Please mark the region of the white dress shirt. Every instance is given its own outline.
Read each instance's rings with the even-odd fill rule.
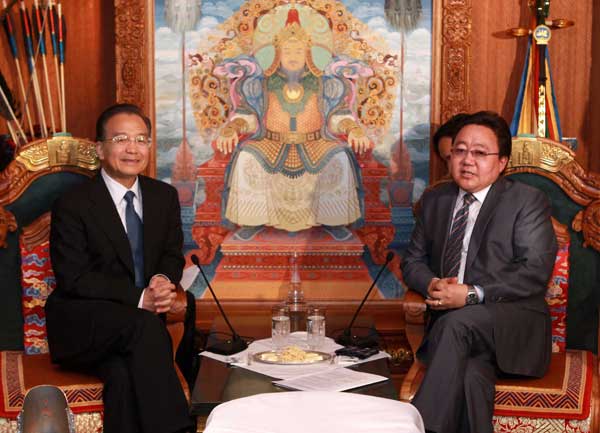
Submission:
[[[139,216],[141,221],[143,222],[143,218],[142,197],[141,190],[139,186],[139,182],[137,177],[131,188],[127,188],[109,176],[104,169],[101,169],[101,175],[115,205],[124,229],[127,233],[127,229],[125,215],[126,207],[127,203],[124,197],[127,191],[132,191],[134,194],[134,198],[133,203],[135,212]],[[144,295],[143,290],[138,303],[138,308],[142,308]]]
[[[105,183],[115,205],[125,231],[127,231],[125,215],[127,202],[124,197],[127,191],[132,191],[134,194],[134,198],[133,203],[135,212],[139,216],[141,221],[143,222],[143,211],[141,190],[139,186],[139,182],[137,177],[131,188],[127,188],[109,176],[104,169],[101,169],[101,175]]]
[[[483,203],[491,187],[491,184],[485,188],[473,194],[476,200],[471,203],[468,214],[461,252],[460,264],[458,274],[458,283],[462,284],[464,280],[465,269],[469,245],[473,229]],[[463,204],[463,198],[467,192],[461,189],[460,188],[452,216],[452,222],[454,217]],[[480,303],[483,302],[484,296],[484,292],[483,288],[477,285],[474,285],[478,295]]]

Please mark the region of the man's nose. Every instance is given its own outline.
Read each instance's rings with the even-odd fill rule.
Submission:
[[[129,153],[137,153],[138,149],[138,145],[136,144],[134,140],[128,140],[127,144],[126,145],[126,151]]]
[[[463,164],[473,165],[475,163],[475,159],[473,155],[472,151],[468,150],[465,155],[462,162],[463,162]]]

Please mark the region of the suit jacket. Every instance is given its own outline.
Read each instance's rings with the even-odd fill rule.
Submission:
[[[143,290],[135,287],[134,265],[128,238],[113,201],[100,174],[60,197],[53,206],[50,239],[50,253],[57,284],[46,305],[49,342],[53,359],[57,360],[83,349],[88,341],[93,326],[85,316],[85,308],[81,308],[81,301],[89,300],[118,302],[136,308]],[[181,228],[180,207],[176,190],[168,184],[143,176],[139,176],[143,207],[144,273],[146,285],[152,276],[159,273],[166,275],[174,284],[180,280],[184,263],[182,252],[183,236]]]
[[[551,209],[545,194],[537,189],[501,176],[492,186],[482,206],[474,226],[469,246],[463,283],[481,286],[484,291],[484,306],[489,309],[494,321],[494,336],[497,364],[502,372],[532,376],[544,375],[550,360],[551,348],[550,316],[545,299],[546,287],[553,268],[557,247],[555,236],[550,219]],[[452,220],[452,214],[459,190],[455,182],[439,185],[423,194],[421,206],[416,217],[416,225],[402,264],[403,276],[408,286],[427,297],[427,287],[432,278],[444,276],[444,252]],[[432,312],[433,320],[437,313]]]

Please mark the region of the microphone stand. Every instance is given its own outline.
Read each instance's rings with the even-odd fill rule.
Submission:
[[[369,347],[378,347],[379,345],[378,337],[376,331],[374,336],[361,337],[356,335],[352,335],[351,329],[358,315],[371,292],[382,273],[394,256],[394,253],[388,252],[385,262],[381,267],[359,306],[355,312],[348,326],[344,330],[335,340],[335,342],[341,345],[346,346]]]
[[[198,257],[194,254],[191,255],[191,260],[199,269],[214,299],[221,314],[229,328],[232,335],[230,339],[222,340],[218,340],[210,346],[206,347],[205,350],[215,353],[225,355],[231,355],[247,349],[248,345],[235,331],[223,309],[214,291],[201,266],[200,265]]]

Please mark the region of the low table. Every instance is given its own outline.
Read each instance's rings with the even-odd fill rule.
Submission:
[[[218,405],[224,402],[263,393],[280,392],[291,392],[273,385],[271,377],[205,357],[201,357],[200,367],[191,396],[191,414],[205,417]],[[265,338],[270,332],[270,317],[256,316],[229,318],[233,326],[240,335],[256,338]],[[349,391],[353,393],[357,393],[397,400],[398,394],[393,382],[388,380]],[[348,368],[389,377],[388,360],[379,359],[374,361],[358,364]],[[223,318],[217,318],[214,324],[214,329],[221,331],[226,330]],[[328,329],[336,329],[335,320],[328,319]],[[343,318],[342,323],[349,323]]]

